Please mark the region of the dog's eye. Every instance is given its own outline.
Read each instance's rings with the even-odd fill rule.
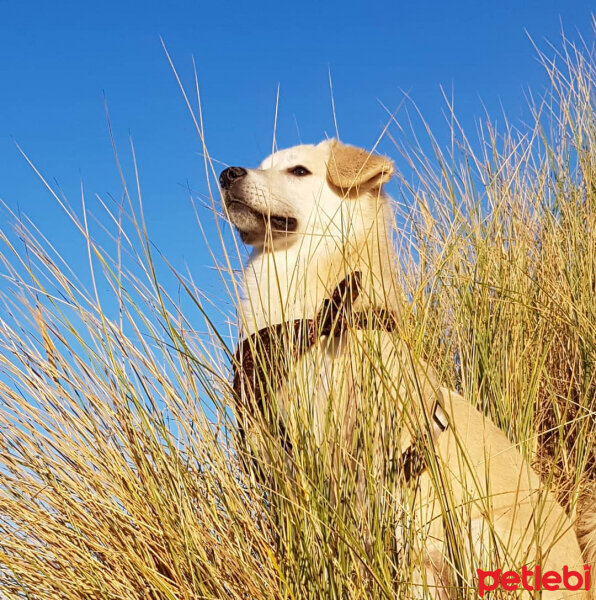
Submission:
[[[299,165],[288,169],[289,173],[295,176],[301,177],[306,176],[311,174],[311,172],[306,168],[303,166]]]

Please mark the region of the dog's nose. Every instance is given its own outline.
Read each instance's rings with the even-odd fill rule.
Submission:
[[[241,167],[229,167],[221,172],[219,179],[222,189],[228,189],[234,181],[242,177],[243,177],[247,174],[247,170]]]

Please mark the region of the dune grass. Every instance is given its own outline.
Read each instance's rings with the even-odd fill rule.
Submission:
[[[105,226],[115,241],[114,250],[101,247],[90,232],[86,210],[82,218],[56,195],[72,218],[73,232],[86,242],[91,272],[86,288],[52,245],[52,235],[23,218],[13,217],[19,240],[0,232],[4,278],[0,334],[0,598],[42,600],[133,599],[422,598],[430,584],[417,572],[422,544],[410,522],[408,490],[376,477],[373,465],[364,481],[371,504],[363,521],[353,471],[341,464],[330,478],[328,457],[305,428],[292,431],[295,452],[290,466],[267,419],[256,419],[268,456],[265,481],[241,454],[229,375],[234,333],[214,325],[214,309],[190,275],[171,271],[188,307],[203,316],[200,333],[173,290],[159,278],[165,263],[151,248],[134,182],[123,186],[126,203],[115,213],[105,204]],[[415,356],[430,362],[447,386],[460,392],[492,418],[530,460],[573,517],[596,476],[596,123],[594,109],[595,64],[593,50],[566,42],[541,57],[551,83],[545,96],[531,102],[534,120],[527,126],[483,124],[472,142],[447,104],[453,132],[448,146],[434,138],[412,106],[411,120],[392,123],[387,132],[408,175],[398,176],[395,241],[401,261],[401,281],[408,300],[402,334]],[[466,528],[454,518],[448,546],[459,598],[476,597],[473,556],[466,552]],[[220,237],[209,242],[222,271],[222,290],[236,306],[239,292],[233,269],[244,249],[221,247],[225,227],[214,183],[209,195]],[[368,354],[372,368],[383,371],[373,349]],[[205,168],[213,183],[213,169],[205,146]],[[405,142],[421,131],[427,136],[420,144]],[[445,511],[449,511],[449,489],[444,489]],[[201,114],[194,119],[201,135]]]

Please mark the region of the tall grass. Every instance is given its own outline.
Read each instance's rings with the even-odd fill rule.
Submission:
[[[357,469],[314,439],[308,426],[292,428],[292,460],[283,454],[270,419],[255,418],[268,459],[255,469],[255,458],[242,455],[229,376],[233,335],[213,324],[213,308],[189,275],[170,271],[185,295],[185,310],[158,274],[163,270],[151,249],[141,209],[129,191],[139,186],[123,184],[125,203],[120,211],[104,207],[116,251],[107,251],[91,235],[86,210],[81,218],[59,198],[89,254],[90,275],[87,287],[33,222],[14,216],[18,242],[7,232],[1,233],[4,285],[0,351],[0,598],[31,599],[366,598],[423,597],[432,585],[420,572],[422,537],[413,524],[411,491],[379,472],[373,456],[379,450],[365,422]],[[413,109],[411,132],[426,131],[427,141],[413,144],[401,121],[387,131],[405,165],[395,212],[402,281],[408,300],[402,334],[415,356],[430,362],[447,386],[460,392],[492,418],[531,461],[573,517],[596,476],[596,124],[594,114],[594,51],[565,43],[541,58],[551,81],[547,95],[532,104],[534,121],[526,127],[481,125],[479,139],[470,141],[451,110],[452,136],[446,151]],[[465,526],[452,516],[448,550],[458,597],[477,597],[473,577],[476,556],[469,554]],[[237,305],[239,292],[232,269],[243,249],[224,247],[222,290]],[[218,257],[226,225],[218,212],[219,198],[214,186],[210,195],[220,239],[208,240]],[[367,341],[366,368],[384,375],[374,336]],[[201,334],[187,311],[189,306],[203,316]],[[293,394],[301,398],[301,374],[293,373]],[[444,488],[445,512],[449,512],[449,487]],[[401,402],[418,403],[415,390]],[[392,382],[386,382],[384,400],[391,395]],[[213,170],[205,147],[207,174]],[[364,485],[353,473],[364,471]],[[194,120],[201,135],[201,115]]]

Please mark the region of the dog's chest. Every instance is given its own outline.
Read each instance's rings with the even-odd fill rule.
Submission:
[[[334,335],[323,335],[308,339],[308,322],[295,321],[290,331],[286,324],[268,328],[243,343],[239,348],[234,386],[243,410],[263,414],[276,427],[291,439],[308,439],[318,447],[329,444],[351,447],[357,439],[368,439],[373,445],[388,444],[391,452],[399,453],[410,444],[416,421],[424,400],[417,405],[408,401],[415,386],[422,389],[429,402],[432,394],[420,377],[416,383],[407,350],[394,333],[380,328],[345,329]]]

